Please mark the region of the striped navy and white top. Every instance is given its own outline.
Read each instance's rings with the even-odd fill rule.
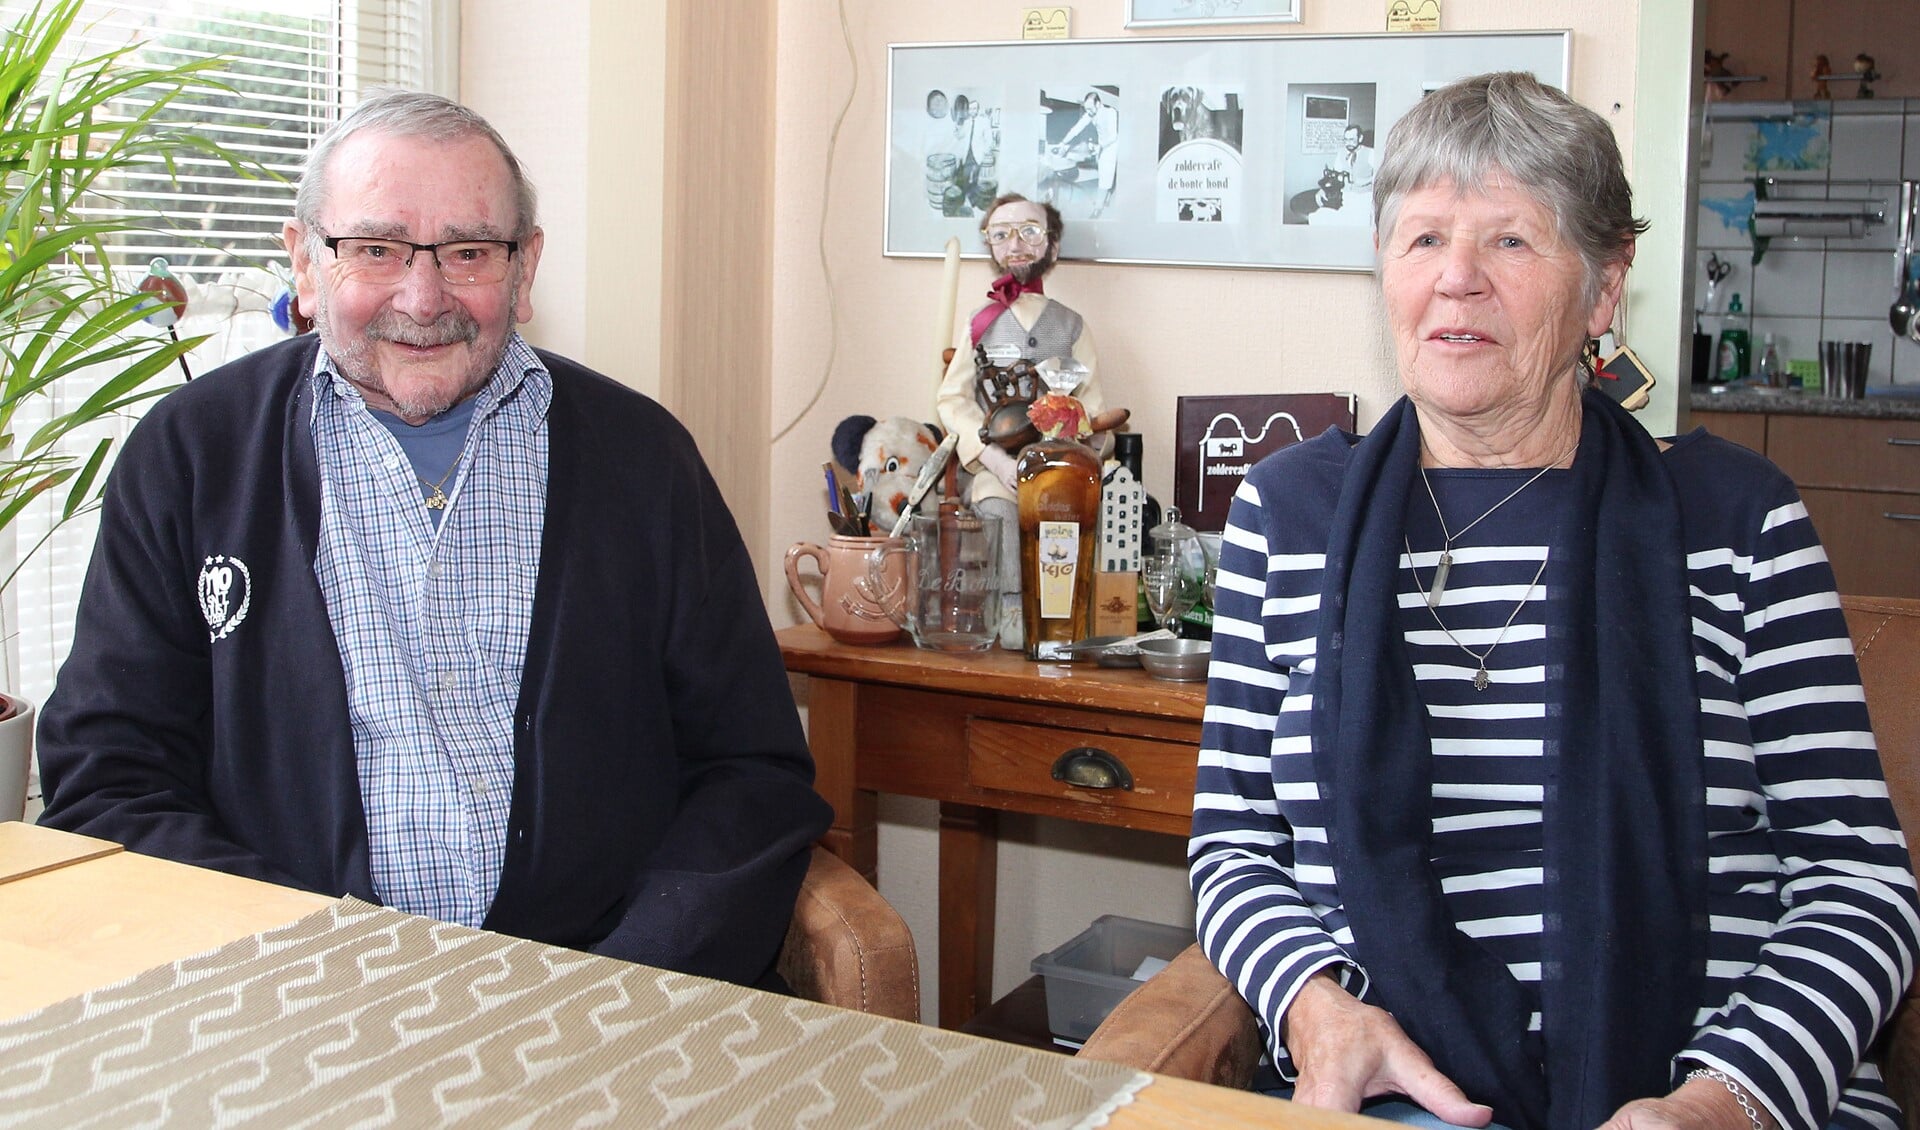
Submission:
[[[1920,921],[1908,856],[1886,791],[1831,571],[1792,482],[1760,457],[1695,431],[1662,455],[1681,489],[1709,820],[1710,958],[1694,1039],[1674,1059],[1724,1070],[1748,1086],[1786,1127],[1895,1126],[1899,1119],[1874,1066],[1858,1059],[1913,975]],[[1298,987],[1323,968],[1364,999],[1368,977],[1342,947],[1350,941],[1312,771],[1309,726],[1323,555],[1299,547],[1323,546],[1333,499],[1305,500],[1283,453],[1255,468],[1237,495],[1221,549],[1213,658],[1189,855],[1201,945],[1253,1006],[1284,1076],[1294,1068],[1274,1034]],[[1549,626],[1565,589],[1552,563],[1570,475],[1551,471],[1453,542],[1453,565],[1435,618],[1424,601],[1443,539],[1425,490],[1411,490],[1399,574],[1399,619],[1433,739],[1433,860],[1458,928],[1499,952],[1523,987],[1540,978],[1542,757],[1548,684],[1564,667]],[[1430,479],[1449,529],[1459,530],[1534,474],[1531,470],[1433,471]],[[1472,684],[1487,647],[1488,689]]]

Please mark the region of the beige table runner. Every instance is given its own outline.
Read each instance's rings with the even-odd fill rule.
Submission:
[[[1149,1079],[1131,1069],[1040,1052],[435,922],[347,899],[294,923],[143,974],[0,1025],[0,1126],[334,1126],[897,1127],[1062,1127],[1097,1125]]]

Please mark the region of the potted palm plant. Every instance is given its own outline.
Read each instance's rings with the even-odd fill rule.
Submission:
[[[74,451],[73,433],[170,389],[175,360],[202,339],[177,340],[142,323],[156,306],[132,284],[112,249],[117,238],[148,226],[113,206],[119,179],[136,170],[175,176],[175,161],[188,154],[211,155],[239,170],[232,155],[170,119],[169,107],[196,88],[224,89],[205,75],[219,58],[168,66],[144,65],[136,43],[77,60],[62,50],[84,0],[44,0],[0,38],[0,546],[14,542],[18,518],[36,499],[51,496],[55,527],[97,506],[111,437]],[[0,701],[0,820],[21,818],[31,753],[32,706],[7,693]],[[15,547],[10,566],[0,567],[0,593],[11,587],[21,562],[45,542]]]

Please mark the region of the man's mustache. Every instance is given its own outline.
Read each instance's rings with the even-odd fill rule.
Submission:
[[[463,309],[455,308],[444,313],[433,322],[423,326],[391,310],[384,311],[369,322],[366,333],[370,340],[384,340],[415,347],[434,347],[459,342],[471,345],[478,337],[480,328],[477,321]]]

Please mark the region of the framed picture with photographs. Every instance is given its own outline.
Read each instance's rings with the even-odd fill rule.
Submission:
[[[889,59],[884,254],[937,258],[949,238],[959,236],[965,255],[984,255],[977,231],[986,207],[997,195],[1012,192],[1053,204],[1065,219],[1062,258],[1116,263],[1357,271],[1372,269],[1372,184],[1379,145],[1394,121],[1426,93],[1457,78],[1493,70],[1525,70],[1564,90],[1570,66],[1571,33],[1560,30],[1406,35],[1307,35],[891,45]]]
[[[1128,13],[1125,27],[1132,28],[1207,24],[1240,24],[1297,22],[1301,20],[1300,5],[1304,0],[1128,0]]]

